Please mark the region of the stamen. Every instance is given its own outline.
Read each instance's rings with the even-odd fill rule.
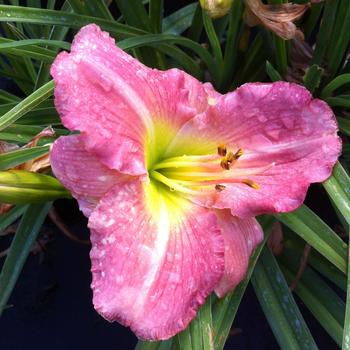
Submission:
[[[230,170],[230,164],[227,159],[226,157],[222,159],[220,163],[220,165],[223,169],[228,170]]]
[[[164,161],[166,162],[161,162],[157,164],[153,167],[153,170],[156,170],[168,168],[193,168],[198,167],[203,168],[216,170],[218,167],[218,165],[214,163],[202,162],[198,162],[178,161]]]
[[[253,181],[248,179],[245,179],[241,180],[241,182],[247,185],[252,188],[257,190],[260,189],[260,185]]]
[[[220,144],[217,149],[218,153],[218,155],[222,156],[226,156],[227,150],[226,146],[224,144]]]
[[[216,184],[215,186],[215,190],[219,192],[223,191],[226,187],[225,185],[220,184]]]
[[[226,147],[225,150],[225,157],[221,160],[220,165],[223,169],[228,170],[230,170],[231,165],[240,157],[243,155],[243,150],[244,149],[240,148],[235,152],[237,153],[229,152],[230,153],[226,154]],[[219,155],[220,155],[219,150],[220,152],[220,147],[219,145],[218,150]]]
[[[209,191],[203,191],[190,189],[185,187],[181,185],[176,181],[168,178],[160,173],[156,171],[152,171],[148,174],[151,175],[149,176],[161,182],[169,187],[171,191],[176,191],[192,195],[207,195]]]
[[[212,180],[216,180],[219,182],[230,182],[230,179],[235,179],[233,182],[240,181],[240,178],[252,175],[262,174],[273,167],[274,163],[264,166],[260,167],[248,168],[239,168],[234,170],[234,173],[223,171],[219,168],[217,172],[195,171],[194,170],[190,171],[179,169],[179,171],[170,169],[166,169],[163,174],[171,178],[175,178],[179,180],[204,181]]]
[[[236,152],[234,156],[236,160],[243,155],[244,151],[242,148],[239,148]]]

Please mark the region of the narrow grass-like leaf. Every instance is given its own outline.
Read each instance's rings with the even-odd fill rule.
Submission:
[[[25,148],[6,153],[0,154],[0,170],[4,170],[8,169],[13,168],[27,161],[38,157],[43,155],[49,151],[49,146],[37,146],[39,147]]]
[[[13,123],[35,107],[43,101],[52,95],[54,87],[54,82],[50,81],[41,87],[19,103],[13,108],[2,116],[0,118],[0,130],[2,130]]]
[[[244,6],[242,0],[233,1],[230,13],[229,24],[227,34],[227,38],[224,53],[224,64],[221,84],[220,89],[223,90],[227,89],[232,83],[233,74],[235,72],[238,55],[238,46],[240,38],[240,29],[242,25],[242,19]]]
[[[192,350],[192,348],[191,335],[187,328],[186,330],[180,333],[176,336],[178,341],[179,346],[179,350]]]
[[[135,349],[136,350],[170,350],[172,345],[172,339],[170,339],[170,340],[158,342],[153,342],[139,341],[136,346]]]
[[[262,36],[261,37],[260,32],[255,38],[251,45],[249,47],[241,61],[242,63],[238,67],[236,76],[234,78],[234,86],[236,87],[248,81],[254,81],[256,72],[259,70],[262,65],[264,65],[264,75],[265,73],[265,53]]]
[[[20,100],[20,98],[4,90],[1,90],[0,88],[0,102],[8,103],[15,102],[19,102]]]
[[[12,124],[12,125],[8,127],[4,130],[0,132],[0,138],[1,140],[25,144],[29,142],[38,134],[44,129],[40,126],[33,126],[16,124]],[[41,138],[38,142],[38,146],[42,146],[48,143],[50,143],[56,138],[60,136],[67,135],[71,132],[65,129],[54,129],[55,134],[50,137],[45,137]]]
[[[65,26],[78,29],[90,23],[95,23],[105,30],[112,34],[127,37],[146,33],[144,31],[137,28],[122,24],[117,22],[96,17],[79,15],[71,13],[53,10],[40,9],[5,5],[0,5],[0,21],[8,22],[31,23],[50,25],[56,25]]]
[[[200,318],[200,311],[198,311],[197,317],[191,322],[187,330],[186,331],[190,333],[191,339],[191,350],[199,350],[203,349],[203,340],[202,335],[201,324],[199,320]]]
[[[197,3],[197,5],[193,18],[191,25],[188,31],[188,38],[194,41],[198,42],[200,39],[203,28],[202,13],[202,9],[199,3]]]
[[[5,214],[1,214],[0,217],[0,232],[4,230],[10,225],[18,219],[24,213],[27,208],[27,206],[25,205],[17,205],[10,209],[10,211]]]
[[[310,268],[306,267],[300,279],[296,285],[295,291],[296,293],[318,321],[339,346],[341,346],[343,329],[345,304],[340,298],[325,282],[322,278]],[[286,258],[285,256],[281,256],[279,260],[286,263],[281,266],[288,283],[292,283],[298,270],[298,262],[292,257]]]
[[[8,41],[7,39],[5,43],[3,39],[0,42],[0,51],[2,51],[5,49],[15,48],[20,47],[24,47],[36,45],[40,45],[51,46],[61,48],[66,50],[70,50],[70,43],[63,41],[54,40],[40,39],[30,39],[15,41]],[[49,53],[51,51],[44,49],[40,49],[44,52],[48,52]]]
[[[125,50],[133,48],[140,47],[148,45],[154,45],[162,43],[172,43],[181,45],[190,49],[200,57],[207,66],[210,72],[214,76],[216,76],[216,72],[212,57],[201,45],[189,39],[182,37],[174,35],[162,34],[149,34],[126,39],[123,40],[118,43],[119,47]]]
[[[338,161],[333,169],[333,173],[331,177],[323,183],[324,188],[325,188],[329,196],[333,201],[337,207],[337,208],[341,213],[348,224],[350,224],[350,179],[348,175],[344,169]]]
[[[335,107],[350,108],[350,100],[349,95],[340,95],[336,97],[329,97],[324,100],[332,107]]]
[[[44,62],[51,63],[55,56],[55,53],[47,49],[36,46],[29,44],[27,40],[15,41],[5,40],[2,38],[0,38],[0,52],[9,56],[17,56],[23,58],[32,58]],[[28,41],[31,42],[36,42],[34,41]],[[24,42],[24,44],[21,43]]]
[[[149,7],[149,19],[152,32],[156,33],[160,33],[162,28],[162,24],[164,5],[164,0],[150,0]]]
[[[203,21],[204,27],[214,56],[215,58],[215,69],[219,72],[218,76],[220,77],[220,72],[222,75],[223,63],[223,58],[219,39],[214,28],[212,20],[209,16],[206,11],[202,10]]]
[[[310,266],[336,285],[343,290],[346,290],[346,276],[344,272],[342,272],[333,265],[328,262],[328,260],[315,250],[313,249],[309,253],[308,262]],[[303,253],[305,246],[305,241],[298,236],[291,232],[291,234],[288,234],[288,228],[284,228],[284,245],[288,250],[292,251],[294,255],[299,256]]]
[[[36,203],[40,203],[60,198],[71,198],[69,191],[64,188],[57,179],[51,176],[37,173],[19,170],[9,170],[7,171],[0,171],[0,201],[5,203],[16,204]]]
[[[349,74],[344,74],[340,75],[335,78],[324,87],[321,93],[320,97],[323,99],[324,99],[331,96],[334,91],[339,88],[346,84],[350,84],[350,74],[348,73]]]
[[[328,70],[332,76],[339,70],[346,55],[346,51],[347,51],[350,40],[350,2],[347,0],[340,0],[339,9],[337,15],[337,19],[335,23],[334,29],[331,36],[337,40],[330,40],[327,53],[328,63]],[[349,342],[350,345],[350,339]]]
[[[350,136],[350,119],[345,118],[341,117],[337,117],[338,124],[341,131],[342,132],[348,136]]]
[[[160,342],[154,342],[138,341],[137,346],[136,344],[135,350],[158,350]]]
[[[0,315],[5,307],[25,262],[29,254],[31,248],[39,232],[43,222],[51,206],[51,203],[47,203],[40,205],[32,205],[28,206],[17,229],[15,236],[10,247],[10,250],[7,256],[0,275]]]
[[[342,345],[342,350],[348,350],[350,347],[350,251],[349,249],[348,262],[348,270],[347,291],[346,305],[345,318],[343,334]],[[348,233],[350,237],[350,232],[348,232]]]
[[[347,272],[347,246],[336,233],[313,212],[307,206],[303,205],[292,213],[278,214],[274,216],[280,221],[287,226],[301,237],[324,256],[339,269],[343,272]]]
[[[308,68],[304,77],[303,78],[304,82],[304,86],[312,93],[319,87],[321,81],[322,69],[317,65],[312,65],[312,66]]]
[[[327,47],[332,40],[331,38],[334,25],[336,21],[336,16],[339,3],[339,0],[327,0],[325,4],[325,8],[323,14],[322,19],[319,30],[317,36],[316,45],[313,56],[311,61],[311,65],[316,64],[322,66]]]
[[[190,27],[192,23],[195,12],[197,7],[197,3],[193,3],[183,7],[175,12],[164,18],[162,25],[162,29],[163,33],[168,34],[178,35],[182,33]]]
[[[150,25],[149,18],[144,6],[141,1],[135,0],[115,0],[121,13],[128,23],[136,27],[141,28],[145,30],[150,30]]]
[[[38,89],[39,87],[43,85],[50,80],[50,74],[49,70],[50,66],[49,65],[44,63],[45,62],[41,62],[39,69],[38,68],[37,81],[36,79],[34,90]],[[63,41],[68,33],[69,29],[68,27],[56,26],[52,26],[49,31],[48,36],[47,34],[47,39],[52,40],[56,40]],[[62,6],[61,9],[62,12],[67,12],[72,13],[73,11],[70,6],[68,2],[69,1],[65,1]],[[57,49],[52,49],[56,52],[57,52]]]
[[[311,5],[311,10],[309,15],[306,21],[303,25],[303,32],[305,36],[306,39],[310,39],[311,36],[315,28],[319,22],[320,17],[322,13],[323,5],[323,3],[315,3]]]
[[[318,349],[307,326],[298,308],[281,271],[274,257],[269,249],[265,247],[257,264],[252,277],[252,283],[256,294],[278,343],[282,349],[306,349],[304,350]]]
[[[201,329],[203,346],[202,349],[205,350],[214,350],[214,339],[213,328],[212,311],[212,307],[211,296],[209,296],[206,303],[205,303],[199,311],[200,317],[199,317]]]
[[[269,61],[266,61],[266,72],[268,75],[271,81],[274,82],[278,81],[283,80],[280,74],[279,73],[272,65]]]

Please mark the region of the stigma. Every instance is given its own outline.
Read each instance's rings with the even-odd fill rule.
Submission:
[[[230,150],[223,144],[219,144],[215,152],[211,154],[199,155],[185,155],[164,159],[156,163],[149,171],[149,177],[169,187],[169,191],[192,195],[204,195],[221,192],[225,191],[228,184],[236,183],[246,185],[253,189],[258,190],[261,186],[249,178],[245,178],[244,175],[255,175],[236,167],[237,163],[241,157],[244,157],[244,150],[240,147]]]

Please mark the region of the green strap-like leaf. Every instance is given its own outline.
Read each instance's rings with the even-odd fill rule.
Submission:
[[[350,348],[350,251],[349,249],[348,269],[347,290],[346,304],[346,308],[344,326],[343,336],[342,343],[342,350],[349,350]],[[348,232],[348,233],[350,237],[350,232]]]
[[[275,336],[277,341],[282,349],[288,350],[303,349],[307,350],[318,349],[307,326],[295,302],[277,262],[269,249],[265,247],[257,264],[252,277],[252,283],[256,294],[266,317]]]
[[[26,205],[17,205],[10,209],[10,211],[5,214],[1,214],[0,217],[0,231],[2,231],[4,230],[21,216],[25,211],[27,207]]]
[[[8,169],[13,168],[29,160],[36,158],[45,154],[49,152],[49,146],[37,146],[39,147],[25,148],[6,153],[0,154],[0,170],[4,170]]]
[[[54,86],[54,82],[50,81],[41,87],[19,103],[13,108],[2,116],[0,118],[0,130],[2,130],[13,123],[35,107],[36,106],[51,96],[53,92]]]
[[[220,42],[213,24],[212,20],[209,16],[205,10],[202,10],[203,22],[204,26],[213,54],[215,58],[215,69],[218,73],[213,77],[219,80],[215,80],[218,84],[220,81],[221,74],[223,73],[223,56],[222,54]]]
[[[340,270],[345,273],[347,270],[347,246],[334,231],[313,212],[309,208],[303,205],[300,208],[291,213],[279,214],[275,215],[277,219],[287,226],[301,237],[314,248],[318,251]]]
[[[278,81],[283,80],[280,74],[279,73],[272,65],[269,61],[266,61],[266,72],[271,80],[273,82],[274,82]]]
[[[230,13],[229,24],[227,34],[227,39],[225,47],[224,56],[224,65],[222,77],[223,77],[221,84],[221,89],[226,90],[231,84],[232,80],[234,72],[235,72],[238,55],[238,45],[240,38],[240,29],[242,25],[242,18],[244,6],[243,4],[243,0],[237,0],[233,1]]]
[[[342,132],[348,136],[350,136],[350,119],[339,117],[337,117],[338,124],[341,131]]]
[[[329,196],[333,201],[340,212],[349,225],[350,223],[350,179],[348,175],[344,169],[338,161],[333,169],[333,173],[331,177],[323,183],[324,188],[325,188]]]
[[[162,26],[162,30],[164,34],[178,35],[182,33],[191,26],[194,14],[198,4],[194,3],[183,7],[179,10],[164,18]]]
[[[337,343],[341,347],[345,312],[345,305],[343,301],[330,287],[323,278],[322,278],[310,268],[306,267],[296,285],[295,290],[296,293],[322,326]],[[284,273],[289,284],[294,280],[300,265],[300,259],[301,255],[296,255],[291,251],[285,248],[278,260],[282,262],[282,270]]]
[[[147,35],[143,35],[122,40],[118,44],[119,47],[124,50],[140,47],[148,45],[153,45],[163,43],[172,43],[180,45],[186,47],[190,49],[200,57],[207,66],[211,73],[212,74],[216,75],[215,70],[215,66],[212,58],[208,51],[204,49],[201,45],[189,39],[182,37],[174,35],[162,34],[149,34]]]
[[[323,14],[322,20],[320,26],[317,36],[316,46],[314,52],[311,62],[311,64],[316,64],[320,66],[323,62],[324,56],[326,52],[327,47],[332,40],[331,38],[334,25],[336,21],[336,17],[339,0],[327,0],[325,4],[325,8]]]
[[[28,206],[18,227],[14,238],[11,245],[0,275],[0,315],[6,305],[29,253],[36,238],[39,232],[43,222],[51,206],[51,202],[39,205],[32,205]]]
[[[350,82],[350,74],[343,74],[338,76],[325,86],[322,91],[321,95],[320,95],[322,99],[324,99],[331,96],[334,91],[340,87],[346,84],[349,84]]]
[[[61,48],[66,50],[70,50],[70,43],[63,41],[56,40],[36,39],[29,39],[16,41],[8,40],[5,41],[4,38],[1,38],[0,43],[0,52],[6,49],[39,45],[51,46]],[[41,48],[39,52],[44,52],[50,54],[51,54],[51,51],[46,49]],[[54,51],[52,54],[55,55]]]
[[[8,22],[31,23],[50,25],[56,25],[65,26],[78,29],[90,23],[95,23],[105,30],[115,35],[126,37],[145,33],[144,31],[130,26],[118,23],[118,22],[95,17],[79,15],[71,13],[59,11],[24,7],[16,6],[0,5],[0,21]]]
[[[329,97],[324,100],[332,107],[337,107],[350,108],[350,100],[349,95],[340,95],[336,97]]]

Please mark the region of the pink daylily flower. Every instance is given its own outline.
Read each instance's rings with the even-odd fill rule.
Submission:
[[[148,68],[115,46],[114,40],[93,23],[81,29],[74,39],[71,53],[63,52],[58,55],[51,70],[55,83],[55,104],[65,127],[81,133],[57,139],[51,150],[51,163],[54,174],[72,193],[89,219],[92,247],[91,251],[93,302],[96,309],[104,318],[130,326],[139,338],[150,340],[166,339],[184,329],[195,316],[198,308],[213,290],[221,297],[234,288],[245,276],[250,255],[263,238],[263,233],[254,215],[291,211],[302,204],[310,183],[323,181],[329,176],[341,150],[341,143],[337,135],[337,126],[333,113],[326,103],[313,98],[304,87],[286,82],[245,84],[236,91],[221,95],[208,83],[203,84],[179,69],[163,71]]]

